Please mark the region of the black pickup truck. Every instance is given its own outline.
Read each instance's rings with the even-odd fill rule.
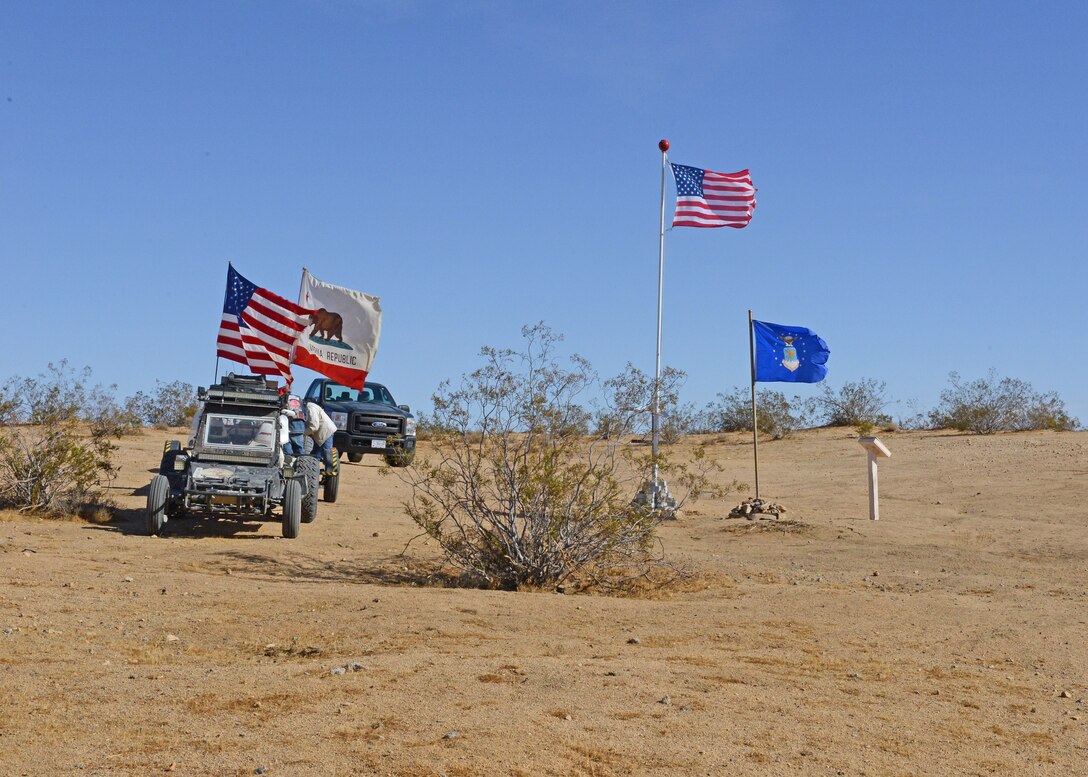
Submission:
[[[333,444],[342,457],[346,455],[351,462],[358,463],[364,454],[382,454],[389,465],[395,467],[406,467],[414,460],[416,441],[416,420],[407,405],[397,405],[386,386],[366,381],[364,389],[349,388],[328,379],[315,379],[304,396],[304,401],[313,402],[321,406],[337,426]]]

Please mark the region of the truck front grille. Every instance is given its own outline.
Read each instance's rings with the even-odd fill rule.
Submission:
[[[399,438],[403,436],[402,427],[404,419],[398,416],[375,413],[352,413],[352,419],[351,430],[354,435],[366,437],[372,439],[384,439],[391,435]]]

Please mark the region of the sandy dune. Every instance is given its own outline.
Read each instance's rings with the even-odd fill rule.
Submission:
[[[1030,433],[979,437],[927,432],[884,435],[894,457],[881,467],[882,521],[868,522],[864,454],[846,430],[819,430],[761,446],[762,494],[787,506],[788,525],[724,519],[739,497],[700,503],[661,530],[666,549],[703,572],[693,589],[654,599],[445,589],[425,583],[435,550],[419,541],[399,555],[416,531],[399,506],[407,491],[396,477],[381,477],[377,460],[345,466],[338,504],[326,505],[297,541],[279,539],[279,524],[179,523],[162,539],[143,536],[138,512],[166,433],[152,431],[122,442],[113,497],[127,511],[113,524],[47,521],[5,515],[0,524],[0,775],[116,774],[241,775],[567,775],[1088,775],[1088,433]],[[742,436],[723,436],[711,444],[729,479],[751,480],[750,445]]]

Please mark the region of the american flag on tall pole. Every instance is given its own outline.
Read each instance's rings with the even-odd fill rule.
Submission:
[[[310,311],[289,300],[257,286],[242,276],[229,264],[227,283],[220,329],[217,338],[217,352],[219,356],[246,364],[256,374],[283,376],[289,384],[292,379],[290,367],[292,351],[296,342],[309,323]]]
[[[748,169],[733,173],[722,173],[671,163],[677,190],[677,201],[672,226],[712,228],[725,226],[740,228],[747,226],[751,220],[756,204],[754,187]]]

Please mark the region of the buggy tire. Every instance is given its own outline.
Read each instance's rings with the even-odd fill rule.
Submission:
[[[337,500],[340,475],[339,455],[338,452],[334,447],[333,452],[333,466],[332,473],[325,473],[323,496],[325,502],[329,503],[333,503]]]
[[[414,461],[415,455],[415,451],[387,453],[384,457],[386,464],[391,467],[398,468],[408,467]]]
[[[167,520],[166,509],[170,491],[170,483],[164,475],[157,475],[151,481],[148,494],[146,514],[145,516],[147,533],[151,536],[160,535]]]
[[[348,458],[351,463],[358,463],[363,459],[363,454],[359,453],[349,453]]]
[[[286,484],[282,509],[282,537],[292,539],[299,537],[300,530],[302,505],[302,487],[298,480],[289,480]]]
[[[180,451],[175,450],[171,451],[168,451],[162,456],[158,473],[167,476],[175,470],[175,462],[178,456],[184,454]]]
[[[320,484],[320,465],[317,459],[309,456],[304,456],[297,459],[296,471],[304,476],[305,492],[302,498],[301,511],[301,523],[312,523],[316,517],[318,510],[318,492]]]
[[[182,453],[182,447],[180,441],[176,440],[169,440],[164,445],[164,451],[160,463],[159,474],[166,475],[174,470],[174,462],[177,456]]]

